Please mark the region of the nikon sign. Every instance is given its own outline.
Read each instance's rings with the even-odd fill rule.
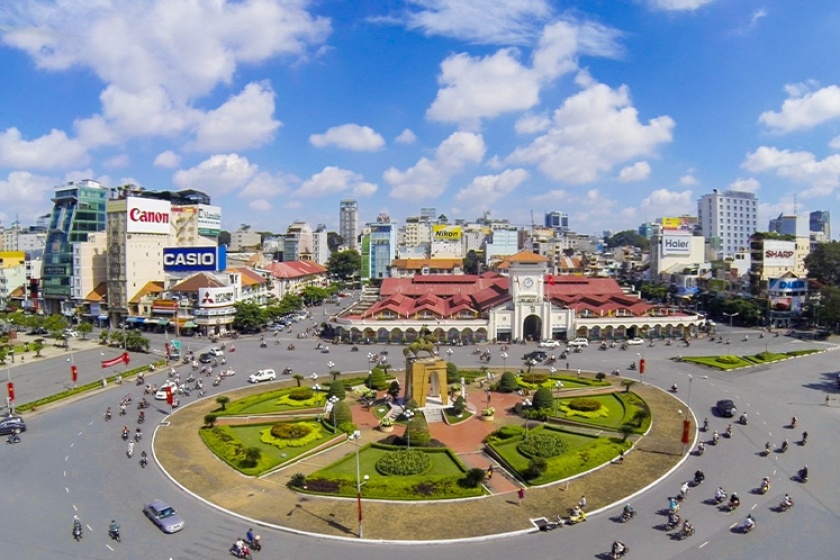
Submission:
[[[181,272],[218,271],[226,269],[226,249],[223,245],[218,247],[163,248],[163,263],[164,271],[169,272]]]
[[[432,238],[433,242],[446,242],[444,241],[460,242],[462,234],[462,230],[461,226],[441,225],[434,225],[432,228]]]
[[[665,232],[662,236],[662,256],[690,256],[692,251],[692,235],[669,233]]]

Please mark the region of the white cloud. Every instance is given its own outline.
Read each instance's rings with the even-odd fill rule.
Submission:
[[[484,44],[527,44],[537,31],[537,26],[552,15],[550,4],[544,0],[507,0],[503,3],[496,0],[409,0],[408,4],[419,7],[416,11],[409,11],[407,26],[411,29],[417,29],[428,35],[440,35],[470,42]]]
[[[173,183],[180,188],[191,188],[204,191],[209,194],[222,195],[243,187],[258,173],[258,166],[249,162],[245,157],[233,153],[214,155],[191,169],[177,171],[173,177]]]
[[[404,129],[395,139],[395,143],[406,144],[413,144],[416,140],[416,135],[409,129]]]
[[[50,199],[54,192],[54,186],[61,183],[55,178],[38,175],[23,171],[13,171],[4,179],[0,179],[0,195],[4,201],[0,208],[0,222],[7,226],[18,218],[22,224],[33,223],[38,216],[44,214],[46,208],[51,207]],[[0,153],[4,153],[1,148]]]
[[[385,144],[384,138],[378,133],[370,127],[351,123],[329,128],[324,134],[312,134],[309,138],[310,143],[314,146],[320,148],[331,146],[353,151],[362,151],[371,152],[381,149]]]
[[[641,208],[645,209],[647,214],[661,216],[689,214],[696,213],[696,203],[691,190],[677,191],[673,191],[666,189],[656,189],[647,197],[643,199],[640,204]]]
[[[831,155],[822,160],[817,160],[813,153],[802,151],[795,152],[762,146],[752,153],[748,154],[746,159],[742,164],[743,168],[753,173],[772,172],[778,176],[799,184],[811,185],[809,189],[800,194],[805,198],[823,196],[832,193],[840,183],[840,154]]]
[[[257,199],[250,202],[248,206],[251,210],[261,212],[265,212],[271,210],[272,206],[270,202],[264,199]]]
[[[591,54],[599,56],[618,56],[621,51],[616,42],[619,35],[616,31],[593,23],[562,20],[545,26],[538,43],[532,54],[532,65],[528,67],[519,61],[519,51],[512,48],[505,48],[480,58],[461,53],[450,56],[442,62],[438,81],[440,88],[435,99],[425,115],[432,121],[459,123],[463,126],[476,127],[480,119],[494,117],[507,112],[528,110],[538,104],[541,88],[563,75],[578,69],[577,54]]]
[[[834,150],[840,150],[840,136],[836,136],[829,141],[828,146],[830,148]]]
[[[532,134],[543,132],[549,129],[551,125],[551,119],[545,114],[526,114],[519,118],[514,125],[514,129],[516,133],[521,135]]]
[[[127,167],[131,162],[131,157],[127,154],[123,153],[112,157],[108,159],[103,162],[103,166],[110,168]]]
[[[538,195],[530,197],[530,201],[540,204],[550,204],[568,201],[571,197],[571,195],[568,191],[561,189],[551,189],[553,190],[546,191]]]
[[[154,167],[171,168],[179,167],[181,161],[181,157],[171,150],[167,150],[157,155],[153,163]]]
[[[752,12],[750,19],[750,26],[756,26],[761,19],[765,18],[768,14],[767,10],[763,8],[758,8]]]
[[[691,186],[695,185],[699,183],[698,179],[694,175],[690,172],[679,178],[679,183],[684,186]]]
[[[362,194],[373,194],[376,190],[376,186],[362,181],[362,176],[351,171],[333,166],[329,166],[302,183],[300,187],[296,192],[296,196],[309,198],[314,197],[321,197],[343,193],[349,191]]]
[[[767,111],[762,113],[759,118],[760,122],[778,132],[785,133],[812,128],[827,121],[840,117],[840,87],[833,85],[825,87],[816,91],[806,91],[803,84],[788,85],[787,91],[790,97],[784,101],[780,112]]]
[[[239,194],[240,197],[247,198],[270,198],[282,195],[290,191],[289,183],[295,181],[294,178],[277,175],[273,175],[265,172],[261,172],[254,175],[242,189]]]
[[[451,177],[461,171],[467,165],[480,163],[484,156],[486,149],[482,135],[466,132],[456,132],[441,143],[436,150],[434,159],[422,158],[414,166],[403,172],[391,167],[383,173],[384,180],[391,185],[390,196],[400,199],[431,199],[440,195],[446,188]]]
[[[651,168],[647,161],[640,161],[621,169],[619,173],[619,180],[623,182],[633,182],[645,180],[650,176]]]
[[[554,112],[551,129],[544,135],[537,138],[528,146],[517,148],[508,158],[508,162],[537,164],[540,170],[547,176],[558,181],[581,184],[595,181],[616,165],[639,157],[652,155],[660,144],[670,142],[675,123],[669,116],[663,116],[652,119],[646,124],[639,121],[637,110],[632,106],[628,89],[625,85],[614,90],[601,83],[593,83],[581,92],[566,99],[561,107]],[[583,81],[588,83],[588,77],[584,76]]]
[[[469,185],[456,194],[455,200],[459,201],[470,202],[472,206],[483,209],[487,208],[495,202],[517,189],[528,177],[527,171],[519,169],[505,171],[498,175],[488,175],[476,177]]]
[[[13,168],[46,169],[60,167],[69,167],[79,164],[85,164],[89,161],[85,148],[78,141],[68,138],[64,132],[53,129],[50,133],[30,141],[23,138],[20,131],[16,128],[9,128],[4,132],[0,132],[0,166]]]
[[[216,151],[241,150],[261,146],[272,139],[275,132],[282,124],[273,118],[275,107],[274,99],[275,95],[269,83],[249,83],[241,93],[229,99],[217,109],[209,111],[202,116],[197,127],[195,141],[187,145],[188,149],[199,151]]]
[[[708,4],[713,2],[715,0],[649,0],[649,2],[653,8],[669,11],[693,11]]]
[[[761,185],[757,179],[751,177],[744,179],[739,178],[734,181],[729,185],[729,189],[734,191],[755,193],[759,190]]]

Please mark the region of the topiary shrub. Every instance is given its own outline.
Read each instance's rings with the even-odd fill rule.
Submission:
[[[498,387],[498,391],[504,393],[510,393],[516,391],[518,388],[516,377],[513,372],[506,371],[502,375],[499,382]]]
[[[306,475],[303,473],[297,472],[299,473],[294,474],[287,483],[288,488],[306,488]]]
[[[516,446],[518,451],[527,457],[532,458],[538,457],[543,459],[559,456],[567,449],[567,443],[558,435],[551,433],[538,433],[530,435]]]
[[[485,469],[479,468],[471,468],[466,474],[464,478],[459,481],[464,487],[471,488],[476,488],[484,481],[486,477],[486,473]]]
[[[446,372],[447,384],[451,384],[459,381],[459,371],[457,365],[451,362],[447,362],[446,367]]]
[[[411,449],[413,450],[402,450],[389,452],[381,457],[376,463],[375,467],[380,474],[393,476],[408,476],[421,474],[431,469],[433,463],[428,455],[422,451]]]
[[[352,423],[352,412],[349,404],[344,401],[339,401],[333,406],[329,416],[329,420],[330,424],[337,427],[346,423]]]
[[[346,398],[346,391],[342,382],[337,380],[331,383],[327,396],[327,400],[328,399],[333,396],[335,396],[342,401]]]
[[[606,373],[602,372],[598,372],[597,374],[596,372],[595,378],[597,381],[602,382],[606,377]]]
[[[453,411],[456,416],[463,414],[467,406],[467,403],[463,396],[459,396],[453,401],[452,405]]]
[[[411,419],[406,427],[404,438],[406,442],[412,445],[424,446],[430,442],[431,437],[427,421],[426,421],[425,417],[418,413]]]
[[[566,406],[571,409],[583,412],[591,412],[599,410],[603,406],[598,400],[587,398],[574,398]]]
[[[312,388],[306,387],[295,387],[290,390],[288,394],[288,398],[295,401],[303,401],[308,400],[314,397],[315,392]]]
[[[522,381],[526,383],[537,385],[541,385],[549,380],[549,375],[544,373],[526,373],[521,376]]]
[[[371,389],[378,390],[384,390],[388,385],[385,370],[377,366],[372,369],[368,384]]]
[[[548,462],[544,459],[539,457],[535,457],[530,460],[527,469],[523,474],[528,480],[540,477],[548,468]]]
[[[549,409],[553,407],[553,396],[550,389],[546,388],[540,388],[533,394],[532,405],[535,409]]]
[[[524,427],[519,425],[506,425],[495,431],[490,435],[500,440],[504,440],[516,437],[524,436],[525,431]]]
[[[312,432],[312,428],[302,423],[295,423],[281,422],[273,425],[270,432],[272,436],[282,439],[300,439]]]

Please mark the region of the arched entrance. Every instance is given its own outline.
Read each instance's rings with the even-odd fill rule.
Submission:
[[[525,340],[532,341],[537,341],[541,340],[542,326],[542,319],[537,315],[528,315],[523,322],[523,336]]]

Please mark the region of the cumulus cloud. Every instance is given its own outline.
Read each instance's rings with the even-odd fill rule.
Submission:
[[[498,175],[485,175],[474,178],[470,184],[456,193],[455,200],[459,201],[470,202],[474,207],[487,208],[495,202],[517,189],[528,177],[527,171],[519,169],[505,171]]]
[[[181,161],[181,157],[171,150],[167,150],[157,155],[153,163],[154,167],[171,168],[179,167]]]
[[[695,185],[699,183],[698,179],[691,172],[684,175],[679,179],[679,183],[684,186],[691,186]]]
[[[271,210],[272,206],[270,202],[264,199],[257,199],[252,201],[248,205],[249,209],[259,212],[265,212]]]
[[[385,144],[384,138],[378,133],[370,127],[351,123],[329,128],[324,134],[312,134],[309,138],[310,143],[314,146],[320,148],[331,146],[353,151],[364,151],[369,152],[381,149]]]
[[[111,168],[123,167],[127,167],[131,163],[131,159],[129,155],[122,153],[107,159],[103,162],[103,166]]]
[[[259,172],[254,175],[240,191],[239,196],[245,198],[270,198],[282,195],[290,191],[290,183],[295,182],[295,178],[278,175],[274,175],[264,172]]]
[[[273,118],[275,107],[273,90],[267,82],[261,83],[250,83],[237,95],[232,97],[219,107],[206,113],[200,117],[195,133],[195,139],[186,148],[198,151],[212,151],[241,150],[261,146],[272,139],[275,132],[282,124]]]
[[[622,182],[634,182],[641,181],[648,178],[651,172],[651,168],[647,161],[640,161],[621,169],[619,173],[619,180]]]
[[[618,32],[595,23],[561,20],[545,27],[533,53],[530,67],[519,61],[520,53],[517,49],[505,48],[483,57],[474,57],[464,53],[453,54],[443,61],[438,81],[440,88],[426,115],[432,121],[459,123],[463,126],[475,127],[480,119],[494,117],[507,112],[528,110],[538,104],[541,89],[559,77],[577,70],[577,55],[584,54],[603,56],[617,56],[622,51],[617,45]]]
[[[806,84],[794,84],[788,86],[786,90],[790,97],[784,101],[779,112],[767,111],[762,113],[759,118],[759,122],[778,132],[784,133],[809,129],[830,120],[840,117],[840,87],[833,85],[813,91],[808,90]]]
[[[649,3],[653,8],[668,11],[693,11],[702,7],[715,1],[716,0],[649,0]]]
[[[508,157],[508,162],[536,164],[545,175],[555,180],[570,183],[583,184],[597,180],[616,165],[643,156],[652,156],[659,145],[671,141],[674,122],[669,116],[661,116],[650,120],[645,124],[639,120],[637,110],[632,106],[628,88],[624,86],[614,89],[599,83],[589,83],[588,76],[583,76],[583,82],[588,84],[584,90],[566,99],[561,107],[554,112],[550,129],[543,135],[536,138],[530,145],[518,148]]]
[[[486,151],[486,147],[482,136],[474,133],[466,132],[456,132],[442,142],[436,151],[434,159],[422,158],[415,165],[404,172],[391,167],[383,173],[384,180],[391,185],[390,196],[401,199],[428,199],[437,197],[446,189],[449,179],[468,165],[480,163]]]
[[[572,195],[568,191],[561,189],[552,189],[537,195],[530,197],[530,201],[540,204],[551,204],[568,201]]]
[[[17,128],[12,127],[0,133],[0,166],[4,167],[38,169],[47,169],[61,167],[69,167],[80,164],[86,164],[88,160],[87,153],[83,145],[76,140],[68,138],[64,132],[53,129],[50,133],[33,140],[26,140]]]
[[[741,167],[753,173],[772,172],[778,176],[799,184],[810,185],[808,189],[800,194],[806,198],[827,195],[834,191],[840,182],[840,154],[831,155],[822,160],[818,160],[812,153],[805,151],[797,151],[781,150],[771,147],[762,146],[752,153],[748,154]]]
[[[12,222],[18,219],[23,223],[33,223],[38,216],[43,214],[45,208],[51,207],[50,200],[54,192],[54,187],[61,183],[56,178],[39,175],[23,171],[13,171],[4,179],[0,179],[0,193],[2,193],[3,203],[0,207],[0,221],[8,226]],[[0,155],[4,151],[0,149]]]
[[[656,189],[647,197],[641,201],[640,207],[646,210],[649,215],[679,215],[696,213],[696,203],[691,190],[677,191],[673,191],[666,189]]]
[[[376,190],[376,185],[364,182],[361,175],[348,170],[333,166],[329,166],[303,182],[295,194],[299,197],[312,198],[339,194],[350,191],[357,195],[373,194]]]
[[[734,181],[729,185],[729,189],[735,191],[755,193],[759,190],[761,185],[757,179],[751,177],[744,179],[739,178]]]
[[[217,195],[222,195],[243,187],[258,173],[258,165],[249,163],[248,159],[235,153],[214,155],[191,169],[177,171],[173,177],[173,183],[177,186],[184,189],[190,188],[200,190]]]
[[[502,3],[495,0],[409,0],[410,7],[406,22],[407,28],[419,30],[427,35],[440,35],[478,44],[526,44],[537,33],[540,22],[547,20],[552,14],[551,5],[545,0],[508,0]]]
[[[545,114],[526,114],[521,117],[515,122],[514,129],[516,133],[522,135],[533,134],[546,131],[551,127],[551,120],[549,116]]]
[[[396,137],[394,141],[401,144],[413,144],[416,140],[416,135],[409,129],[405,129]]]

